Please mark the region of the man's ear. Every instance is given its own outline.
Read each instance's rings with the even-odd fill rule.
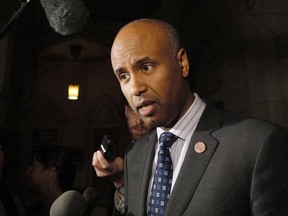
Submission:
[[[177,55],[177,59],[182,70],[182,74],[184,78],[188,77],[189,73],[189,62],[186,51],[184,51],[186,50],[182,48],[178,51]]]
[[[56,169],[53,165],[51,168],[50,166],[47,170],[48,179],[50,179],[54,178],[54,177],[56,174]]]
[[[125,115],[127,119],[128,117],[129,108],[126,104],[125,106]]]

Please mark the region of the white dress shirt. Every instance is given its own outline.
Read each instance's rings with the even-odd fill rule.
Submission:
[[[195,93],[194,94],[195,98],[192,104],[186,112],[176,124],[169,131],[177,136],[178,138],[171,148],[170,151],[173,164],[173,177],[172,179],[171,194],[178,175],[183,162],[192,136],[194,132],[206,105],[204,101]],[[154,160],[153,163],[151,179],[150,180],[149,191],[151,191],[151,187],[153,180],[157,162],[158,157],[157,155],[159,148],[159,141],[156,147]],[[161,134],[165,131],[158,127],[156,127],[157,133],[158,141]],[[150,197],[150,193],[148,193],[148,202]]]

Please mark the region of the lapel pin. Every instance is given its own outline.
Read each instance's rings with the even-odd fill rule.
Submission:
[[[199,153],[199,154],[204,152],[206,149],[206,144],[202,142],[197,142],[194,147],[195,152]]]

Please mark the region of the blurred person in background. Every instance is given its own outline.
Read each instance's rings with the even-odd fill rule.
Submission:
[[[35,206],[32,203],[31,209],[40,208],[36,216],[43,215],[49,215],[49,211],[52,204],[65,192],[73,189],[73,185],[75,177],[77,167],[82,161],[82,156],[81,152],[75,149],[70,148],[59,145],[44,144],[46,145],[39,145],[33,153],[33,159],[31,165],[26,172],[30,186],[33,189],[39,194],[40,198]]]
[[[131,135],[132,141],[133,142],[141,137],[150,131],[150,129],[147,124],[145,124],[143,120],[135,113],[129,105],[125,105],[125,115],[127,120],[127,124]]]

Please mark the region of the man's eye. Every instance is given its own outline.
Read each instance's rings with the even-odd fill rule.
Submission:
[[[142,70],[144,71],[148,71],[152,69],[152,65],[143,65]]]
[[[123,73],[119,75],[119,79],[121,80],[124,80],[128,77],[127,74]]]

